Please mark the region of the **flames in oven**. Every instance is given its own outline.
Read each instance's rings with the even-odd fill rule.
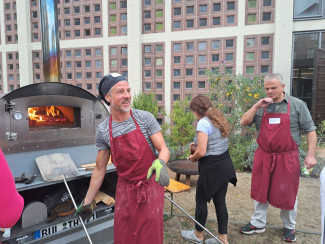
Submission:
[[[48,128],[67,127],[76,127],[76,120],[75,118],[78,113],[76,113],[76,108],[67,106],[56,106],[52,105],[50,106],[46,106],[32,107],[28,108],[28,112],[29,124],[30,129],[40,128],[44,127]]]

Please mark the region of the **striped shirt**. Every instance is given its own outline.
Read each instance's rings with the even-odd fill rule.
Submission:
[[[132,112],[135,119],[139,126],[141,131],[149,145],[153,153],[158,157],[158,152],[151,141],[150,136],[160,131],[161,128],[155,117],[149,112],[135,109],[132,109]],[[103,122],[99,124],[96,133],[96,150],[105,150],[110,149],[109,123],[110,116],[103,121]],[[121,122],[116,122],[112,121],[112,134],[114,138],[128,133],[136,129],[136,126],[132,117],[131,117],[126,120]]]

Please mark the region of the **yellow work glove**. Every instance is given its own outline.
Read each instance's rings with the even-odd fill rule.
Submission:
[[[152,166],[149,168],[147,176],[147,179],[149,179],[152,177],[153,173],[156,173],[155,180],[157,182],[162,186],[168,186],[169,184],[169,176],[166,167],[166,163],[161,159],[157,159],[152,162]]]

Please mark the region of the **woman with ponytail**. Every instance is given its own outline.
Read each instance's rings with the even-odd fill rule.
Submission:
[[[237,181],[235,172],[228,148],[229,125],[227,120],[220,110],[213,107],[210,98],[203,96],[197,96],[191,100],[189,107],[191,111],[198,120],[194,142],[190,146],[192,149],[195,142],[196,150],[189,158],[192,162],[198,161],[199,169],[199,177],[197,182],[196,195],[196,204],[195,219],[204,227],[207,219],[207,204],[212,198],[215,207],[218,225],[218,237],[224,244],[228,244],[227,236],[228,230],[228,213],[226,205],[226,195],[229,181],[235,186]],[[203,230],[197,223],[194,230],[183,230],[182,235],[184,239],[197,243],[203,243]],[[205,243],[217,243],[215,239],[213,238],[205,241]]]

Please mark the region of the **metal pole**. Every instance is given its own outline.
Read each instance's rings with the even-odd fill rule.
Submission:
[[[177,204],[175,202],[165,195],[166,200],[167,199],[173,204],[177,207],[184,213],[189,217],[197,224],[202,228],[209,234],[218,242],[216,243],[223,244],[223,242],[222,242],[214,235],[207,229],[203,226],[190,215],[183,209]]]
[[[75,209],[77,209],[77,206],[74,199],[69,187],[67,183],[64,175],[61,175],[62,178],[68,191],[72,201],[74,205]],[[80,215],[79,217],[80,222],[81,220],[82,225],[87,236],[90,244],[92,244],[92,242],[87,230],[83,221]]]

